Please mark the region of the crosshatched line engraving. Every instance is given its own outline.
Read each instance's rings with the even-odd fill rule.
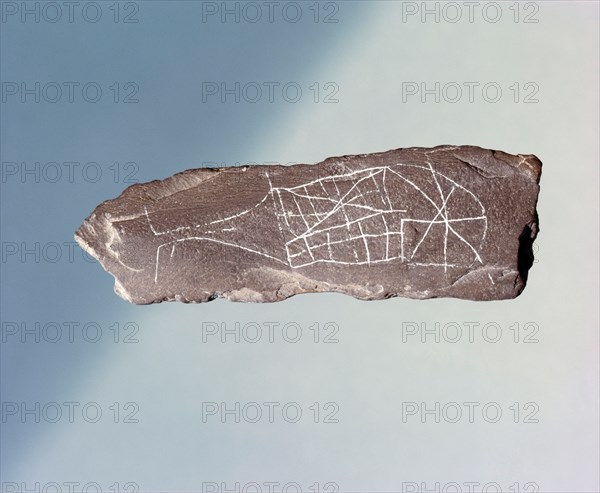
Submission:
[[[468,267],[476,263],[483,264],[481,249],[487,233],[488,221],[485,208],[475,194],[454,180],[434,169],[429,160],[427,166],[399,163],[392,165],[371,167],[346,173],[326,176],[292,187],[275,187],[267,171],[265,176],[269,189],[263,198],[252,207],[229,216],[190,226],[181,226],[162,231],[158,230],[152,220],[152,213],[145,208],[144,213],[149,227],[154,236],[166,239],[156,248],[154,283],[158,282],[161,262],[168,256],[172,258],[178,245],[183,242],[202,241],[217,243],[271,259],[292,269],[298,269],[320,263],[346,265],[371,265],[399,261],[409,265],[437,267],[446,271],[450,268]],[[239,222],[240,218],[264,207],[275,213],[278,230],[284,240],[280,255],[261,251],[235,238],[235,232],[241,229]],[[431,214],[427,217],[417,217],[411,213],[411,199],[402,200],[407,196],[416,197],[431,205]],[[475,238],[461,234],[460,225],[466,222],[482,224]],[[458,263],[450,261],[450,250],[468,252],[472,264]],[[475,214],[453,215],[465,207],[452,207],[453,201],[468,202]],[[435,249],[426,250],[426,243],[435,242]],[[393,197],[389,193],[389,188],[394,190]]]

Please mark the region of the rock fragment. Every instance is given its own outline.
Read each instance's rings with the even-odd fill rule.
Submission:
[[[509,299],[518,296],[524,288],[533,259],[532,244],[538,232],[537,203],[542,163],[533,155],[514,155],[472,146],[440,146],[433,148],[407,148],[372,154],[335,157],[314,165],[270,166],[188,170],[161,181],[131,185],[118,198],[101,203],[79,228],[74,238],[115,277],[115,292],[132,303],[145,304],[166,301],[203,302],[219,297],[237,301],[267,302],[278,301],[300,293],[335,291],[369,301],[397,296],[413,298],[451,297],[475,300]]]

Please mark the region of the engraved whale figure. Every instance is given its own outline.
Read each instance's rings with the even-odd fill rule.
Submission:
[[[394,261],[417,266],[433,266],[446,270],[456,267],[464,267],[483,262],[480,251],[486,236],[488,222],[485,208],[477,196],[456,181],[437,171],[431,165],[399,164],[376,166],[345,173],[325,176],[291,187],[274,186],[267,171],[264,176],[266,193],[261,200],[249,208],[222,217],[200,220],[191,225],[188,218],[179,228],[163,229],[155,215],[161,211],[144,210],[147,226],[159,242],[156,251],[154,282],[158,282],[162,265],[171,258],[182,244],[192,242],[217,243],[245,256],[261,256],[293,270],[322,264],[370,266]],[[273,241],[274,234],[281,238],[281,245]]]

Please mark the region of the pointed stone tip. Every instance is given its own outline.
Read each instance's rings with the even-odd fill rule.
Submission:
[[[89,224],[84,222],[74,233],[74,239],[83,250],[94,258],[98,259],[98,256],[96,252],[91,246],[86,237],[87,235],[85,231],[86,226],[90,227]]]

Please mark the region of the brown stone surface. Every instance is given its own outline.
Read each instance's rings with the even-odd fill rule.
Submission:
[[[164,180],[130,186],[118,198],[101,203],[76,232],[75,239],[115,277],[115,291],[126,300],[141,304],[165,301],[204,302],[220,297],[238,301],[266,302],[282,300],[298,293],[336,291],[369,300],[400,296],[413,298],[452,297],[476,300],[508,299],[518,296],[524,288],[533,257],[531,245],[538,231],[536,207],[542,163],[533,155],[513,155],[472,146],[441,146],[434,148],[406,148],[381,153],[330,158],[316,165],[270,166],[187,170]]]

